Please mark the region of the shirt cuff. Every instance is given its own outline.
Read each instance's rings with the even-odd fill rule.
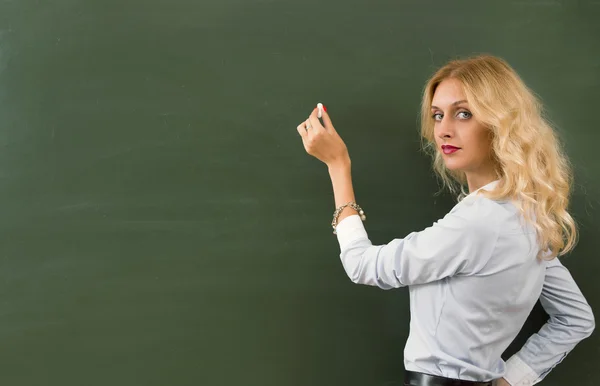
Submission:
[[[359,215],[355,214],[347,217],[342,220],[337,224],[336,229],[337,238],[339,243],[342,250],[346,248],[350,244],[356,240],[361,239],[367,239],[368,237],[362,221]]]
[[[523,361],[515,354],[506,362],[506,371],[504,377],[508,383],[512,386],[527,386],[535,384],[539,376],[532,368]]]

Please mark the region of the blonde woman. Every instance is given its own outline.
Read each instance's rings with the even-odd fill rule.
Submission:
[[[459,201],[448,214],[425,229],[416,231],[383,245],[372,245],[363,224],[365,214],[355,200],[351,176],[351,162],[346,146],[336,131],[327,112],[323,112],[323,123],[318,119],[316,108],[298,128],[306,151],[326,164],[332,181],[336,208],[332,225],[340,246],[341,263],[352,282],[388,289],[408,286],[410,297],[410,333],[404,350],[405,386],[441,386],[530,385],[539,382],[582,340],[591,334],[595,326],[593,313],[569,272],[557,258],[573,249],[577,236],[576,225],[567,211],[571,186],[569,165],[552,129],[542,116],[540,104],[512,68],[502,59],[491,56],[478,56],[450,62],[436,72],[426,84],[422,101],[421,130],[424,146],[431,153],[435,170],[449,189],[458,194]],[[517,335],[539,298],[550,319],[514,356],[505,363],[500,356]]]

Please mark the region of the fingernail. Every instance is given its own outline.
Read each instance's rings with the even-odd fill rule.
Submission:
[[[322,105],[323,110],[326,112],[327,112],[327,109],[325,105]]]

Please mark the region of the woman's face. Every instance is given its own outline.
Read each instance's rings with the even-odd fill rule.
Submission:
[[[446,166],[449,170],[465,172],[469,180],[469,175],[482,177],[495,174],[491,156],[491,132],[472,115],[460,82],[455,79],[449,78],[441,82],[436,89],[432,102],[431,113],[435,121],[434,132],[437,149],[441,154]]]

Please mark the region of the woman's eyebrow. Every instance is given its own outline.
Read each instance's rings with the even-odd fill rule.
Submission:
[[[461,105],[459,104],[464,103],[465,103],[468,101],[466,100],[458,100],[460,101],[456,101],[451,104],[451,106]],[[432,104],[431,109],[438,109],[442,110],[439,107],[435,106],[433,106]]]

